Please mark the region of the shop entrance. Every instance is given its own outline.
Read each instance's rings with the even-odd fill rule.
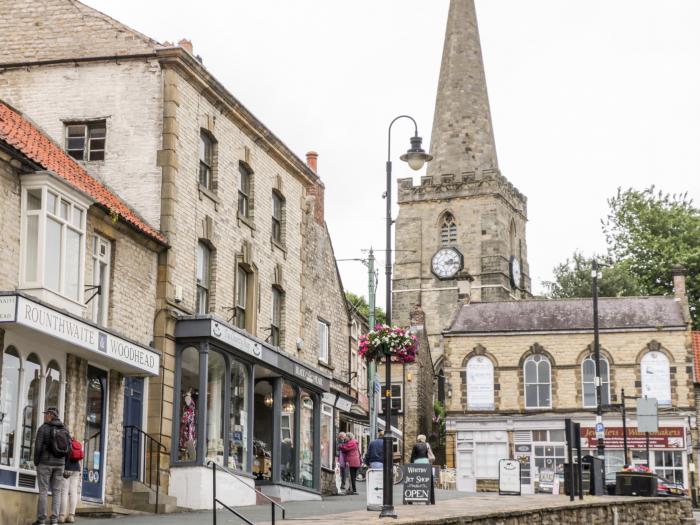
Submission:
[[[87,383],[87,396],[85,438],[84,447],[85,457],[83,463],[82,497],[87,500],[101,502],[104,482],[104,457],[107,387],[107,372],[92,366],[88,366]]]
[[[273,452],[275,401],[275,382],[279,380],[267,369],[256,365],[255,370],[254,397],[253,458],[252,472],[257,481],[271,481],[273,473],[273,461],[277,459],[273,457]]]
[[[144,391],[144,379],[139,377],[127,377],[125,381],[124,408],[123,423],[125,427],[135,427],[142,430],[143,401]],[[123,467],[122,478],[128,480],[138,480],[139,476],[140,440],[140,433],[132,429],[128,429],[125,433],[123,447]]]

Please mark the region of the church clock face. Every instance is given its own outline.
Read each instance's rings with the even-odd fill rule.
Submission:
[[[520,261],[514,256],[512,256],[510,262],[511,284],[516,288],[520,288],[521,284],[521,270]]]
[[[439,249],[432,258],[431,265],[432,272],[440,279],[449,279],[454,277],[463,267],[463,255],[456,249],[451,247]]]

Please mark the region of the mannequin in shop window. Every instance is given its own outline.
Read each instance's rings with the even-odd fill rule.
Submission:
[[[183,406],[180,426],[179,445],[181,460],[186,461],[194,461],[196,457],[196,400],[197,394],[190,387],[185,393],[183,397]]]

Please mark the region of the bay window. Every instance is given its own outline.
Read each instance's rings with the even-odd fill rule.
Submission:
[[[85,198],[71,191],[64,191],[46,177],[34,175],[30,184],[23,184],[22,201],[22,229],[21,274],[22,288],[32,288],[49,290],[75,303],[80,303],[83,299],[83,276],[84,242],[87,209],[90,204]]]

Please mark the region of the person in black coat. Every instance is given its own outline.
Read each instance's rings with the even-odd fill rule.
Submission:
[[[52,451],[51,442],[54,431],[58,429],[65,429],[64,425],[59,418],[57,408],[51,407],[44,412],[44,423],[39,428],[36,435],[34,451],[34,463],[36,467],[39,495],[37,507],[37,519],[33,525],[46,525],[47,513],[47,503],[49,488],[53,496],[50,520],[50,524],[57,524],[60,511],[61,497],[63,486],[63,474],[65,466],[66,456],[58,457]]]

